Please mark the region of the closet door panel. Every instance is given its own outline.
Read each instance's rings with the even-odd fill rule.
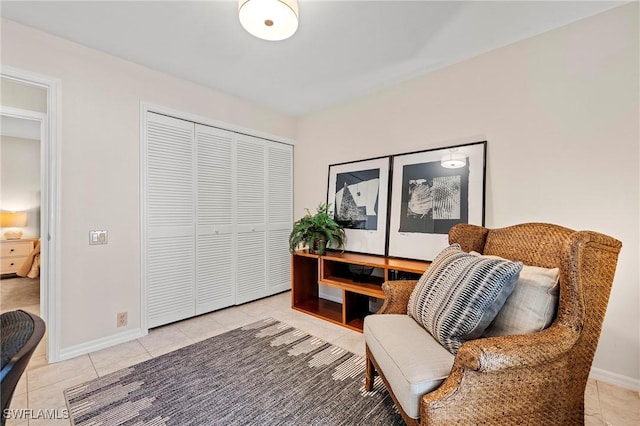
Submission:
[[[276,143],[270,143],[267,147],[267,227],[268,231],[267,242],[268,261],[266,266],[268,279],[267,284],[267,294],[273,294],[290,289],[290,255],[288,251],[288,239],[292,226],[292,204],[293,200],[292,181],[292,146]]]
[[[234,213],[233,133],[212,127],[196,124],[197,158],[197,196],[196,219],[197,244],[196,249],[196,315],[233,305],[235,301],[235,256],[233,231]]]
[[[237,269],[236,280],[237,284],[236,297],[237,304],[267,296],[266,251],[266,195],[265,166],[266,158],[265,141],[245,135],[238,135],[236,143],[236,191]]]
[[[194,214],[195,192],[193,183],[194,137],[194,127],[192,123],[148,112],[147,123],[146,166],[146,200],[145,207],[147,227],[146,277],[147,281],[147,320],[150,328],[189,317],[195,315],[194,294],[195,242],[193,222]]]

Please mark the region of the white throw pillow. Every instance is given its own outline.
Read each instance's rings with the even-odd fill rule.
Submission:
[[[488,326],[483,335],[487,337],[520,334],[527,334],[543,330],[552,324],[556,314],[559,292],[559,268],[546,268],[524,265],[513,291],[492,323]],[[502,259],[498,256],[482,255],[475,252],[470,253],[475,255],[489,258]]]

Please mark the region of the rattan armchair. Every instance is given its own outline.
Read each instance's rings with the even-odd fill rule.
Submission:
[[[556,318],[549,328],[533,334],[485,338],[465,342],[456,354],[450,374],[438,388],[422,397],[420,404],[420,418],[416,420],[408,416],[393,397],[407,424],[438,425],[464,424],[517,425],[576,425],[584,423],[584,393],[606,310],[621,244],[618,240],[596,232],[576,231],[550,224],[531,223],[491,230],[473,225],[457,225],[449,232],[449,242],[460,244],[463,250],[495,255],[535,266],[560,268],[560,297]],[[406,313],[407,302],[416,281],[385,282],[386,301],[378,314]],[[389,390],[389,385],[367,346],[367,388],[371,389],[375,373],[380,375]]]

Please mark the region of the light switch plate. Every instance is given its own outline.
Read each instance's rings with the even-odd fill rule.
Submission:
[[[105,230],[96,230],[94,231],[90,231],[90,235],[89,242],[90,245],[98,245],[107,244],[108,241],[107,236],[107,231]]]

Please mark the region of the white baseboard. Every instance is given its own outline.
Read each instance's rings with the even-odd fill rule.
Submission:
[[[590,372],[589,378],[633,390],[640,392],[640,380],[625,376],[605,370],[597,368],[592,368]]]
[[[59,361],[70,359],[82,355],[123,343],[145,336],[147,333],[141,329],[137,329],[129,330],[118,334],[94,340],[67,348],[61,349],[59,352]]]

